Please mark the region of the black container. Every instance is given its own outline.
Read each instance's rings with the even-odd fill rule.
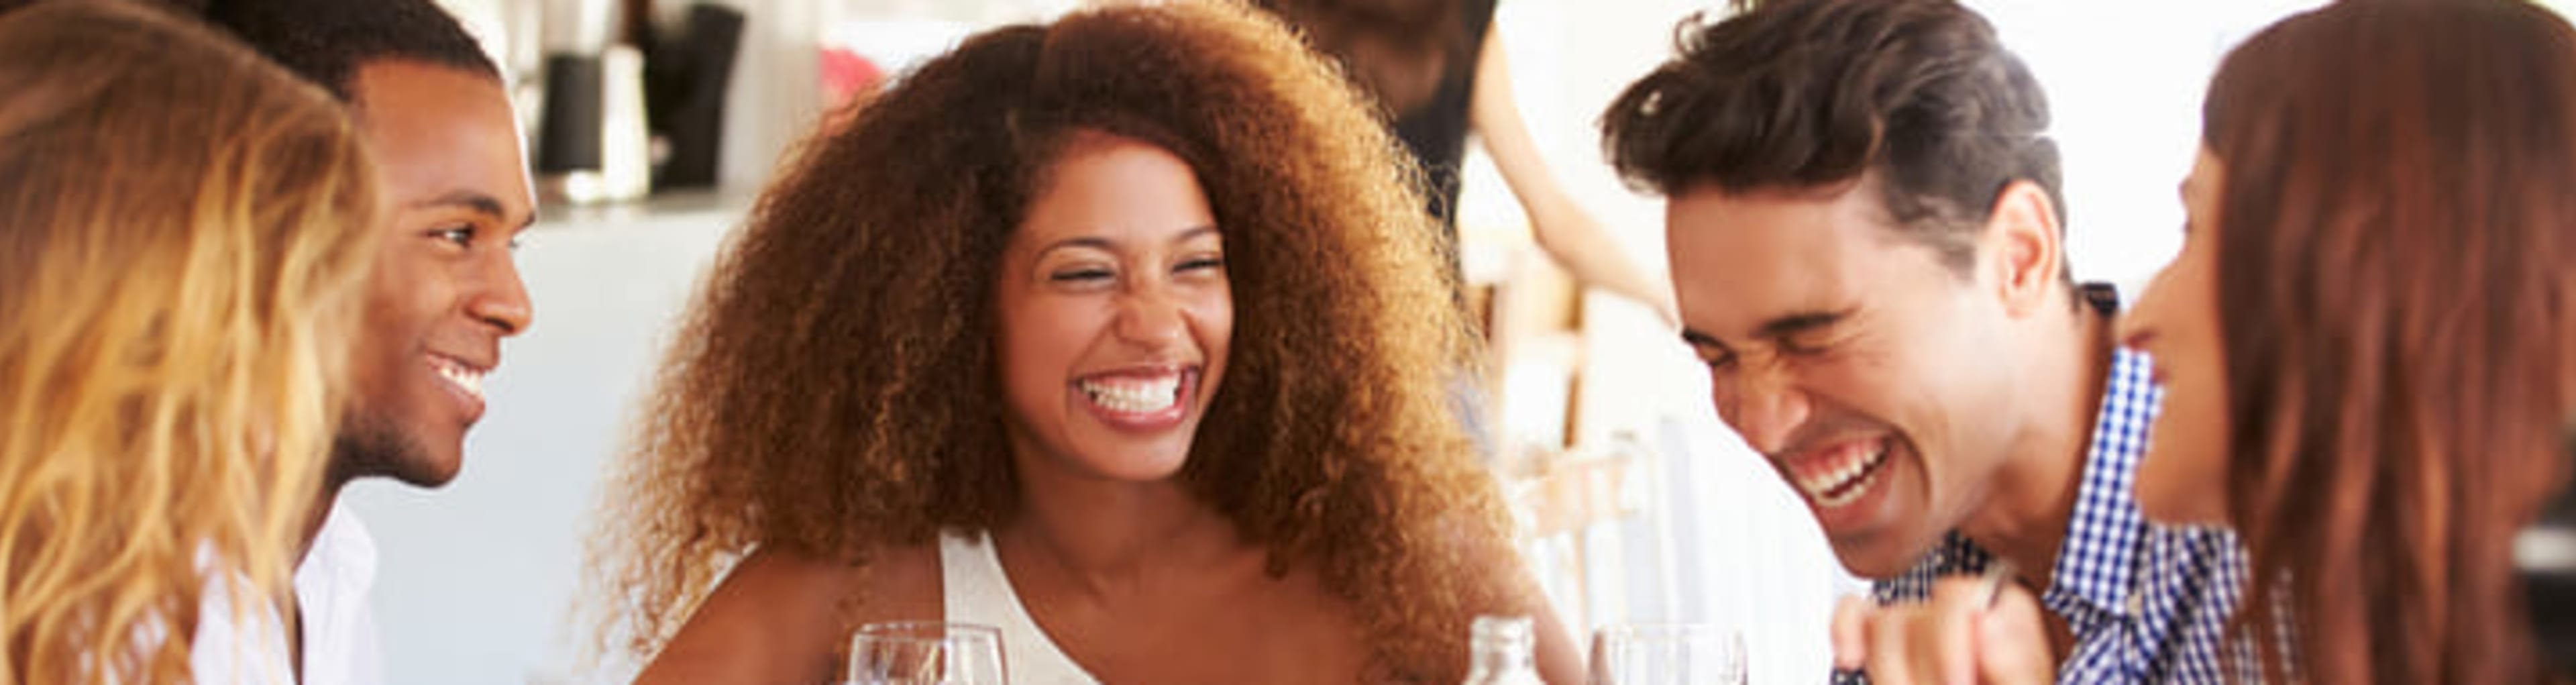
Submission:
[[[654,134],[667,144],[668,158],[657,161],[653,177],[655,189],[715,186],[717,181],[725,98],[745,23],[741,11],[702,2],[690,7],[685,28],[674,38],[654,42],[645,65],[645,82],[648,116]]]
[[[535,163],[536,170],[541,174],[559,174],[584,171],[599,171],[603,165],[603,70],[601,58],[593,55],[558,54],[547,57],[545,68],[545,89]]]

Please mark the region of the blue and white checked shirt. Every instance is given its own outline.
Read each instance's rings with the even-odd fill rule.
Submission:
[[[2222,669],[2235,668],[2238,683],[2260,682],[2259,673],[2240,657],[2232,668],[2222,655],[2250,657],[2250,646],[2225,638],[2225,626],[2237,599],[2245,562],[2235,535],[2222,529],[2166,526],[2148,522],[2135,501],[2131,484],[2162,394],[2151,382],[2151,362],[2147,355],[2123,349],[2115,353],[2073,513],[2040,603],[2067,623],[2075,640],[2057,675],[2059,683],[2223,683]],[[1880,603],[1924,599],[1936,578],[1981,572],[1994,557],[1955,530],[1918,564],[1900,576],[1874,583],[1874,595]]]

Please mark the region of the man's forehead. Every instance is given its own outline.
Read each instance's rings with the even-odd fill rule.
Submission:
[[[1701,338],[1736,343],[1828,325],[1862,310],[1865,298],[1883,289],[1896,271],[1938,274],[1938,257],[1902,234],[1892,225],[1874,184],[1854,183],[1832,188],[1784,188],[1735,193],[1712,188],[1675,198],[1668,212],[1672,272],[1690,329]]]
[[[363,66],[355,86],[355,122],[375,151],[389,198],[397,207],[452,206],[469,209],[497,209],[503,219],[514,220],[533,213],[533,196],[522,141],[506,92],[492,79],[464,70],[401,60],[383,60]]]
[[[1699,281],[1731,291],[1801,290],[1818,280],[1841,276],[1846,261],[1874,227],[1848,225],[1853,221],[1825,203],[1779,197],[1765,198],[1698,196],[1674,201],[1669,219],[1668,238],[1675,277]]]

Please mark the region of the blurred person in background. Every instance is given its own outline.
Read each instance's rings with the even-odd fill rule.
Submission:
[[[2188,215],[2183,249],[2123,323],[2124,342],[2155,355],[2170,392],[2135,491],[2157,520],[2235,525],[2250,555],[2244,610],[2235,625],[2259,644],[2263,678],[2274,682],[2494,684],[2542,682],[2515,560],[2514,538],[2568,478],[2563,438],[2576,407],[2576,31],[2552,12],[2521,0],[2347,0],[2276,23],[2231,52],[2212,81],[2204,105],[2202,152],[2180,190]]]
[[[821,130],[727,248],[675,344],[634,449],[613,481],[598,579],[623,649],[650,660],[641,683],[803,683],[835,679],[853,630],[872,622],[945,619],[998,626],[1017,683],[1163,682],[1222,683],[1461,682],[1470,664],[1469,630],[1477,614],[1535,615],[1539,669],[1558,684],[1580,679],[1581,661],[1518,557],[1501,497],[1446,402],[1453,374],[1477,349],[1441,266],[1435,229],[1401,176],[1397,150],[1346,83],[1270,17],[1227,3],[1177,3],[1080,11],[1049,24],[1004,27],[974,36]]]
[[[339,493],[356,478],[387,477],[418,487],[442,487],[462,469],[464,437],[486,410],[482,380],[501,362],[500,341],[527,330],[534,312],[512,256],[517,237],[534,219],[534,199],[516,117],[496,67],[455,20],[429,0],[213,0],[202,3],[207,19],[342,101],[375,154],[389,212],[373,227],[381,235],[352,357],[350,395],[304,535],[295,580],[300,678],[306,685],[383,682],[381,648],[368,598],[378,561],[373,540],[352,513],[339,505]]]
[[[1456,216],[1464,155],[1470,132],[1481,143],[1530,221],[1536,244],[1578,280],[1647,306],[1667,322],[1675,321],[1670,288],[1663,277],[1638,267],[1554,177],[1520,116],[1503,45],[1493,26],[1497,0],[1253,0],[1295,26],[1312,46],[1336,59],[1350,79],[1369,95],[1381,120],[1413,156],[1429,199],[1427,209],[1436,219],[1455,262]]]
[[[0,15],[0,188],[0,683],[288,682],[286,580],[324,468],[363,284],[375,250],[373,170],[357,133],[328,96],[191,19],[168,16],[157,6],[114,2],[48,2]]]
[[[2239,555],[2226,533],[2161,527],[2146,522],[2128,488],[2159,400],[2147,357],[2118,350],[2112,332],[2119,297],[2106,285],[2074,283],[2066,261],[2059,160],[2041,87],[1980,15],[1950,0],[1775,0],[1682,28],[1676,57],[1631,86],[1603,116],[1612,162],[1633,182],[1667,197],[1667,241],[1686,340],[1707,364],[1719,415],[1805,499],[1846,569],[1874,582],[1874,599],[1847,598],[1833,621],[1835,662],[1880,682],[2218,682]]]

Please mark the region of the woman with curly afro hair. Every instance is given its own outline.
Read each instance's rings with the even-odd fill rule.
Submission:
[[[999,625],[1015,683],[1460,682],[1468,668],[1470,623],[1480,613],[1537,616],[1540,670],[1555,682],[1575,682],[1579,659],[1515,554],[1505,507],[1449,404],[1476,347],[1394,144],[1339,76],[1277,24],[1235,4],[1179,4],[1094,10],[976,35],[826,127],[762,199],[693,307],[615,483],[599,563],[619,648],[651,660],[641,682],[813,683],[836,678],[847,637],[864,622],[941,619]]]

